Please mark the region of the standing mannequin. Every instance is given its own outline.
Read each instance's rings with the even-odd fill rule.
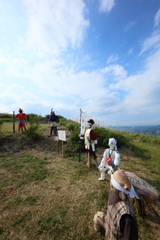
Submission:
[[[99,164],[98,163],[97,157],[95,151],[95,144],[99,143],[98,142],[99,137],[100,139],[100,135],[94,131],[93,131],[92,127],[94,123],[95,122],[91,119],[87,121],[86,129],[84,134],[85,148],[85,149],[89,151],[90,156],[92,156],[96,166],[98,169]]]
[[[114,168],[115,169],[119,166],[120,160],[120,155],[117,149],[117,145],[116,147],[117,141],[113,138],[109,138],[109,142],[108,144],[109,148],[107,148],[104,152],[102,160],[100,165],[99,166],[99,170],[101,173],[101,177],[98,179],[101,181],[105,180],[105,172],[107,169],[111,169],[108,172],[108,174],[110,174],[114,172]]]
[[[18,119],[19,120],[18,127],[18,131],[19,133],[21,129],[23,132],[23,128],[25,130],[27,130],[25,125],[25,121],[28,121],[27,115],[24,113],[23,114],[23,110],[20,108],[19,107],[19,112],[14,118]]]
[[[102,230],[105,234],[106,240],[138,240],[138,232],[137,223],[133,206],[129,199],[130,198],[138,198],[138,197],[135,192],[133,187],[130,182],[127,176],[123,170],[118,170],[112,174],[111,175],[111,190],[110,188],[108,203],[107,207],[107,211],[106,213],[98,211],[95,215],[93,220],[94,226],[94,228],[97,232]]]
[[[54,135],[58,134],[57,133],[57,128],[58,116],[54,114],[56,113],[52,110],[54,109],[51,109],[51,113],[49,119],[49,120],[51,123],[50,131],[50,135],[47,137],[51,137],[53,131],[54,129]]]

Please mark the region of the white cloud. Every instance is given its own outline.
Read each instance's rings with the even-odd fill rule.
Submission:
[[[130,21],[124,29],[124,31],[129,31],[134,25],[135,27],[136,21],[131,21],[131,23]]]
[[[124,66],[121,66],[117,64],[118,65],[111,65],[107,67],[106,67],[100,71],[103,71],[101,72],[108,74],[112,74],[114,78],[114,80],[119,81],[117,80],[122,79],[126,77],[127,75],[127,71],[122,67]]]
[[[153,47],[154,48],[159,48],[160,46],[160,34],[158,33],[153,33],[153,35],[145,40],[143,44],[142,45],[142,49],[139,55],[140,55],[147,51]]]
[[[99,0],[99,11],[102,12],[110,12],[111,10],[115,5],[115,0]]]
[[[160,23],[160,9],[159,9],[156,14],[154,20],[154,27],[158,27]]]
[[[51,107],[57,108],[55,110],[61,111],[61,110],[66,108],[71,110],[74,109],[75,111],[75,106],[71,106],[67,105],[67,103],[60,102],[53,97],[48,100],[42,97],[42,98],[37,95],[36,96],[35,89],[34,89],[32,94],[32,90],[29,91],[25,89],[26,88],[22,86],[17,84],[12,84],[8,86],[7,85],[3,92],[1,92],[0,99],[1,104],[0,105],[1,112],[12,113],[13,111],[17,112],[20,107],[27,113],[31,113],[42,114],[43,116],[48,114],[49,110],[46,113],[46,109],[51,109]]]
[[[117,54],[113,54],[108,58],[107,63],[116,62],[119,58]]]
[[[69,47],[76,48],[80,46],[83,40],[85,35],[85,31],[89,25],[89,21],[84,18],[86,7],[82,0],[73,0],[75,1],[68,0],[54,1],[49,0],[47,1],[39,0],[41,1],[33,0],[22,0],[27,7],[27,12],[28,26],[26,43],[28,48],[32,50],[38,54],[38,56],[43,57],[43,54],[51,55],[55,54],[56,55],[60,55],[60,51],[64,50]]]
[[[133,48],[131,48],[128,52],[129,55],[133,53]]]
[[[64,66],[63,70],[55,70],[50,66],[43,63],[40,64],[36,64],[32,69],[30,77],[35,83],[38,86],[49,94],[52,95],[59,97],[67,97],[69,100],[71,96],[77,96],[77,99],[81,98],[85,99],[89,98],[88,89],[95,95],[95,93],[97,97],[101,92],[102,95],[105,90],[102,88],[104,81],[103,74],[102,74],[98,71],[89,72],[89,73],[82,71],[76,73],[72,70]],[[97,94],[97,89],[99,89],[99,91]]]
[[[160,83],[159,79],[160,73],[160,69],[157,63],[160,59],[160,50],[158,50],[158,51],[147,59],[146,64],[146,70],[142,73],[135,75],[133,75],[127,78],[120,80],[118,83],[110,85],[110,88],[115,90],[115,89],[124,91],[126,92],[126,96],[122,104],[125,110],[126,110],[131,113],[142,113],[147,111],[149,113],[147,114],[154,112],[159,108],[160,102],[159,94],[160,90]]]
[[[11,113],[13,109],[14,110],[18,109],[20,107],[24,109],[24,110],[26,109],[28,104],[35,104],[39,102],[40,101],[39,97],[38,97],[30,92],[25,90],[26,89],[22,86],[17,84],[13,84],[6,87],[6,88],[2,93],[1,91],[0,100],[2,108],[5,112],[7,112]]]
[[[139,55],[140,55],[147,51],[151,49],[153,50],[154,49],[158,49],[160,46],[160,32],[159,30],[155,30],[154,28],[154,30],[151,35],[151,36],[146,39],[143,43],[142,45],[142,49]],[[160,9],[159,9],[156,14],[154,18],[154,27],[158,27],[160,22]]]

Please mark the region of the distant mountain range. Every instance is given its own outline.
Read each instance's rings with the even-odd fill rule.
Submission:
[[[114,130],[123,131],[131,133],[147,134],[150,135],[160,135],[160,125],[150,125],[146,126],[119,126],[107,127]]]

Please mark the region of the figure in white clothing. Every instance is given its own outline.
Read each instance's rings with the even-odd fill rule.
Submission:
[[[108,142],[109,148],[107,148],[104,152],[103,157],[101,161],[101,164],[99,166],[99,170],[101,173],[101,177],[98,179],[101,181],[105,180],[105,172],[107,169],[111,169],[108,172],[108,174],[112,174],[114,171],[114,169],[117,169],[119,165],[120,161],[120,155],[117,149],[117,145],[116,147],[117,141],[113,138],[109,138],[109,144]]]

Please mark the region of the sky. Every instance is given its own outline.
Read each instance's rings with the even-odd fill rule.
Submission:
[[[49,114],[52,107],[56,114],[66,118],[79,121],[81,108],[87,119],[93,118],[99,125],[113,126],[117,125],[124,126],[156,125],[160,124],[160,0],[4,0],[0,0],[0,113],[17,113],[19,108],[23,109],[25,113],[33,113],[44,116]]]

